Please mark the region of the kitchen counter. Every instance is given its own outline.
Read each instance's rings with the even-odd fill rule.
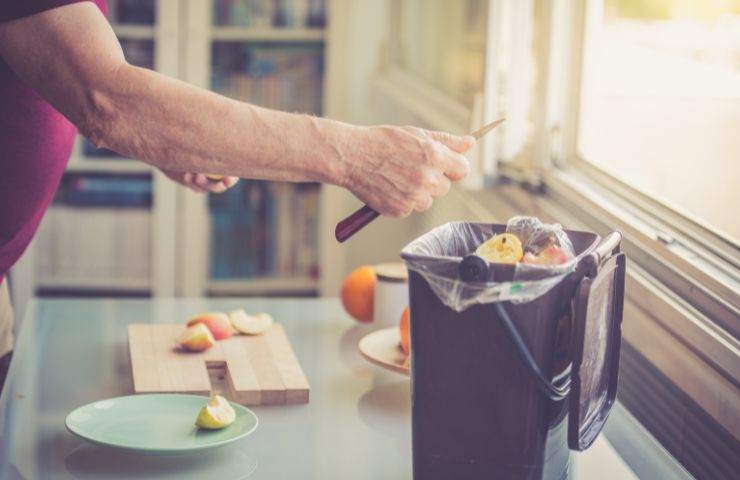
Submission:
[[[142,300],[48,300],[35,301],[29,306],[18,339],[6,386],[0,401],[0,478],[36,479],[175,478],[334,479],[411,479],[411,440],[409,379],[401,375],[381,370],[361,359],[356,347],[360,338],[374,327],[357,325],[347,317],[337,299],[186,299]],[[251,312],[267,311],[282,323],[311,385],[310,403],[305,405],[253,407],[261,422],[256,432],[235,445],[199,454],[168,457],[140,456],[89,445],[65,430],[64,418],[73,408],[96,400],[133,393],[126,332],[128,323],[181,323],[187,316],[206,310],[229,310],[242,307]],[[618,404],[609,419],[606,438],[603,434],[589,451],[575,456],[576,479],[691,478]]]

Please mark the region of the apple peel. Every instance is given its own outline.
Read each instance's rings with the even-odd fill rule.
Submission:
[[[523,257],[522,262],[526,264],[545,266],[559,265],[568,262],[571,258],[565,250],[555,244],[551,244],[538,254],[536,255],[528,251]]]
[[[228,338],[234,333],[228,316],[222,312],[205,312],[191,317],[187,322],[188,327],[201,323],[205,325],[210,331],[216,340],[222,340]]]
[[[212,347],[216,341],[211,332],[203,323],[198,323],[191,326],[187,327],[178,339],[178,343],[181,348],[191,351],[196,352],[204,351]]]

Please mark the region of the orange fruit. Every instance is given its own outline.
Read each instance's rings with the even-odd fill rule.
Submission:
[[[405,354],[409,356],[410,350],[410,311],[409,307],[406,307],[403,312],[401,316],[399,326],[401,342],[401,347]]]
[[[341,287],[340,297],[346,312],[360,322],[371,322],[373,319],[374,288],[377,280],[374,268],[370,266],[361,266],[350,273],[344,280]]]

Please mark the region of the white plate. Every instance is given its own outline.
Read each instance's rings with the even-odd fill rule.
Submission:
[[[372,363],[386,369],[407,375],[410,375],[409,359],[400,346],[400,335],[398,327],[389,327],[371,333],[363,337],[359,342],[358,347],[362,356]]]

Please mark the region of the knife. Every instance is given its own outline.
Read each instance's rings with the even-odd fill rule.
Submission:
[[[335,237],[337,241],[341,243],[347,240],[361,229],[378,217],[379,213],[367,205],[365,205],[338,223],[335,229]],[[477,141],[496,127],[505,121],[505,118],[501,118],[490,123],[469,134],[474,137]]]

